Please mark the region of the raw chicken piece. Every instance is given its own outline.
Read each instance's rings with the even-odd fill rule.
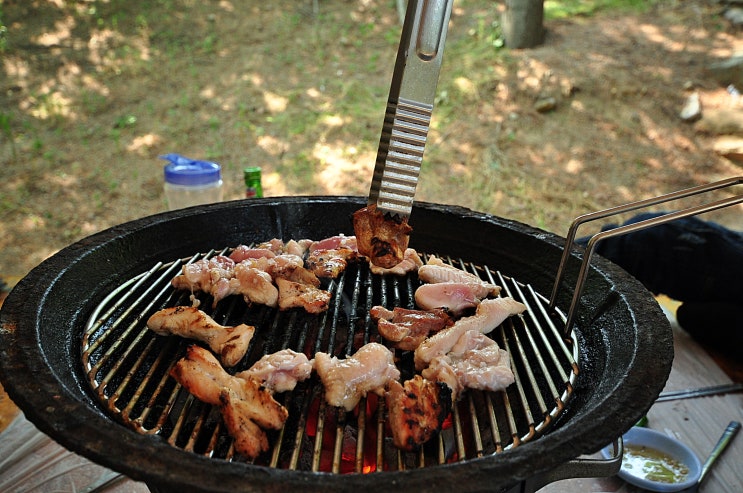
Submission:
[[[417,271],[423,264],[416,250],[411,248],[407,248],[404,253],[403,259],[401,262],[389,269],[378,266],[374,264],[370,264],[370,269],[372,273],[381,275],[388,274],[403,276],[410,272]]]
[[[425,379],[419,375],[415,375],[412,379],[401,384],[396,381],[390,382],[385,397],[389,415],[388,419],[392,433],[394,445],[405,451],[413,451],[433,437],[440,429],[445,419],[451,410],[452,400],[450,387],[442,383]]]
[[[437,333],[423,341],[415,351],[414,358],[416,369],[421,370],[427,366],[435,357],[444,355],[450,351],[464,333],[471,330],[485,334],[490,332],[498,326],[507,318],[512,315],[520,314],[526,309],[525,305],[511,298],[484,299],[478,306],[474,315],[457,320],[454,325]]]
[[[215,353],[219,354],[224,365],[228,367],[234,366],[242,359],[246,352],[255,330],[253,326],[242,324],[233,327],[220,325],[204,312],[193,307],[177,306],[163,309],[153,314],[147,321],[147,327],[158,335],[176,335],[201,341],[207,344]]]
[[[293,239],[286,242],[284,246],[284,253],[295,255],[301,257],[306,253],[310,245],[314,242],[308,239],[294,240]]]
[[[260,382],[271,392],[283,392],[293,390],[298,382],[305,380],[310,377],[313,366],[304,353],[298,353],[288,348],[274,353],[265,355],[249,369],[234,375],[240,378],[252,378]]]
[[[182,266],[182,274],[175,276],[170,283],[177,289],[187,289],[192,292],[199,291],[211,294],[213,298],[213,308],[221,300],[232,294],[236,294],[237,284],[230,282],[234,276],[234,270],[235,262],[228,257],[219,255],[208,259],[204,259]]]
[[[341,234],[339,235],[312,242],[309,248],[309,252],[312,253],[317,250],[328,250],[349,249],[354,251],[358,251],[357,246],[357,240],[355,236],[348,236]]]
[[[314,360],[314,368],[321,380],[325,388],[325,398],[328,404],[344,408],[348,411],[353,410],[362,398],[370,391],[382,395],[387,384],[398,379],[400,374],[394,363],[393,354],[387,347],[378,343],[370,343],[363,346],[352,356],[342,360],[321,352],[316,353]]]
[[[243,265],[266,272],[274,282],[278,278],[282,278],[301,283],[316,286],[320,285],[319,279],[311,272],[304,268],[304,262],[300,256],[288,253],[284,253],[269,257],[247,258],[237,265]]]
[[[481,301],[478,295],[481,291],[480,286],[472,283],[448,282],[443,283],[429,284],[424,284],[417,288],[414,295],[416,305],[422,309],[427,310],[438,308],[445,309],[455,316],[461,315],[465,310],[477,306]]]
[[[273,238],[273,239],[260,243],[255,247],[259,248],[263,248],[271,251],[277,254],[283,253],[285,246],[283,240],[277,238]]]
[[[385,268],[392,268],[402,261],[409,242],[409,235],[412,230],[405,218],[394,217],[377,210],[376,205],[372,204],[355,212],[353,216],[353,224],[359,253],[369,258],[370,263]]]
[[[268,448],[268,440],[264,429],[280,429],[288,417],[288,411],[272,397],[271,393],[256,380],[249,378],[239,378],[228,374],[220,365],[214,356],[206,350],[198,346],[190,346],[185,357],[178,361],[169,374],[198,399],[208,404],[218,406],[228,431],[235,441],[235,448],[241,453],[253,459]]]
[[[322,290],[314,286],[295,282],[281,278],[277,278],[276,283],[279,291],[278,306],[282,310],[298,307],[304,308],[309,313],[320,313],[327,310],[331,295],[328,291]]]
[[[426,264],[418,269],[418,275],[420,280],[429,283],[447,283],[451,282],[468,284],[472,284],[476,289],[475,294],[481,299],[491,295],[499,295],[501,288],[494,284],[486,282],[476,275],[457,268],[444,262],[435,256],[431,256]]]
[[[247,259],[264,258],[272,258],[279,255],[285,254],[289,254],[302,257],[311,243],[311,240],[290,240],[285,243],[279,239],[273,239],[266,242],[261,243],[252,247],[245,245],[240,245],[235,248],[229,256],[237,263]]]
[[[468,331],[461,336],[450,352],[445,355],[433,358],[428,367],[422,371],[422,375],[428,379],[445,383],[452,389],[453,398],[455,401],[465,388],[469,388],[492,391],[503,390],[514,382],[515,378],[510,365],[510,357],[507,351],[500,348],[497,343],[480,332]]]
[[[271,250],[267,248],[249,247],[245,245],[239,245],[230,253],[229,258],[238,263],[242,262],[248,259],[267,258],[272,258],[277,255]]]
[[[265,271],[250,266],[250,263],[243,261],[235,266],[234,272],[237,283],[237,287],[233,289],[243,295],[246,303],[254,303],[266,305],[272,307],[276,307],[278,303],[278,288],[273,284],[271,276]]]
[[[392,311],[380,306],[374,306],[370,311],[371,316],[377,323],[379,333],[387,340],[391,341],[396,348],[409,351],[415,350],[429,334],[438,332],[454,323],[453,319],[443,310],[437,309],[428,311],[412,310],[396,307]]]

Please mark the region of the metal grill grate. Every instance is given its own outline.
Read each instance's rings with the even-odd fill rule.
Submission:
[[[574,332],[567,341],[561,336],[566,318],[560,311],[548,310],[549,301],[530,287],[489,268],[444,256],[449,263],[503,287],[502,295],[513,297],[529,307],[522,316],[511,317],[489,335],[510,353],[516,382],[503,392],[467,391],[456,405],[438,437],[414,453],[403,453],[393,446],[386,426],[384,400],[369,394],[352,413],[325,404],[322,385],[316,376],[298,385],[294,391],[275,396],[290,412],[283,430],[269,432],[270,450],[251,462],[276,468],[338,473],[400,470],[466,460],[496,453],[535,439],[546,432],[569,400],[578,371],[578,355]],[[177,337],[159,337],[145,327],[146,320],[154,312],[168,306],[191,305],[190,293],[173,290],[169,281],[179,273],[183,264],[225,252],[213,251],[166,264],[158,264],[111,291],[90,317],[82,340],[82,362],[93,393],[107,413],[117,421],[143,434],[150,434],[188,452],[225,460],[246,460],[234,451],[231,438],[225,430],[218,409],[198,401],[169,376],[169,370],[183,355],[191,342]],[[212,298],[200,293],[200,308],[224,325],[246,323],[257,327],[247,355],[230,373],[245,370],[262,356],[286,348],[306,353],[310,359],[318,350],[342,357],[350,355],[367,342],[382,342],[368,313],[372,306],[415,308],[413,294],[420,283],[415,273],[405,277],[372,275],[365,263],[350,266],[339,278],[321,286],[334,294],[328,312],[313,316],[300,309],[281,311],[263,306],[249,306],[238,296],[228,297],[211,310]],[[398,351],[398,364],[404,379],[413,375],[412,355]]]

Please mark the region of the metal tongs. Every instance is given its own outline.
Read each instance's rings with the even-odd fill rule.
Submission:
[[[369,206],[375,204],[378,210],[396,216],[401,220],[409,217],[417,184],[436,94],[436,90],[453,0],[409,0],[406,12],[385,115],[368,201]]]

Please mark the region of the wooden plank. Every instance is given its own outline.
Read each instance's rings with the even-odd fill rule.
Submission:
[[[648,427],[665,433],[686,443],[698,456],[703,463],[728,424],[732,420],[743,422],[743,392],[725,395],[701,397],[656,403],[648,413]],[[731,378],[718,366],[708,353],[685,332],[674,324],[674,347],[675,353],[672,370],[664,390],[671,391],[732,383]],[[713,467],[700,491],[727,493],[741,493],[743,487],[743,433],[739,433]],[[634,493],[643,491],[615,477],[609,478],[564,480],[544,487],[539,493],[611,492]]]

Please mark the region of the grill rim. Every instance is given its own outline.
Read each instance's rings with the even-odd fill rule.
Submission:
[[[623,270],[601,258],[595,259],[591,268],[599,277],[585,292],[589,307],[606,297],[605,290],[592,287],[600,282],[619,289],[619,304],[624,305],[635,327],[653,326],[652,334],[640,329],[633,337],[636,353],[631,355],[633,362],[654,363],[651,369],[632,366],[600,396],[586,394],[581,405],[574,396],[564,419],[547,435],[534,442],[489,457],[407,471],[386,472],[382,475],[308,473],[210,459],[186,452],[118,426],[112,434],[110,419],[85,400],[87,383],[79,374],[71,381],[59,375],[65,360],[74,362],[79,355],[70,353],[81,346],[71,330],[84,324],[89,311],[79,307],[72,309],[60,340],[44,341],[44,325],[56,321],[47,312],[50,305],[80,304],[80,293],[57,292],[65,286],[92,283],[72,267],[108,254],[95,282],[110,283],[132,276],[143,265],[187,255],[199,246],[186,242],[163,249],[162,236],[197,216],[232,214],[258,206],[273,223],[235,224],[234,219],[220,229],[220,243],[231,244],[248,237],[265,238],[273,234],[271,228],[284,228],[285,219],[272,207],[299,209],[294,221],[307,227],[350,233],[350,224],[325,224],[311,217],[324,207],[340,207],[351,212],[365,203],[365,197],[321,197],[284,197],[221,203],[165,213],[125,223],[79,241],[46,260],[19,282],[0,311],[0,373],[7,393],[37,427],[69,449],[99,463],[157,487],[193,491],[276,491],[291,486],[328,490],[388,486],[427,490],[448,484],[461,486],[464,475],[470,484],[511,485],[552,468],[583,453],[593,452],[604,446],[606,429],[613,430],[611,439],[623,433],[651,406],[667,379],[673,355],[671,326],[650,294]],[[527,225],[458,207],[416,202],[412,221],[424,214],[444,215],[462,223],[487,223],[539,244],[545,255],[533,260],[534,276],[518,275],[499,265],[494,268],[537,287],[538,292],[545,294],[550,290],[540,286],[553,280],[564,239]],[[410,244],[447,240],[414,232]],[[457,252],[458,257],[484,264],[477,255],[492,255],[487,248],[475,255]],[[155,241],[156,249],[143,248],[141,236]],[[506,250],[514,262],[525,262],[512,247]],[[86,306],[96,306],[101,299],[85,300]],[[582,428],[580,440],[576,440],[575,427]],[[97,285],[95,293],[109,292]],[[647,372],[656,378],[648,384]],[[131,262],[132,251],[136,253],[137,262]],[[602,375],[601,384],[607,384],[607,375]],[[557,306],[567,305],[562,296]],[[609,359],[622,357],[608,352]]]

